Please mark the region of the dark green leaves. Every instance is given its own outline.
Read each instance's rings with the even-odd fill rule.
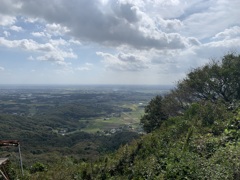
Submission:
[[[167,116],[165,112],[163,111],[162,106],[163,106],[162,101],[162,97],[160,96],[156,96],[155,98],[151,100],[149,104],[145,107],[145,115],[141,118],[141,122],[143,125],[144,130],[148,133],[152,131],[157,128],[159,128],[163,121],[167,119]]]

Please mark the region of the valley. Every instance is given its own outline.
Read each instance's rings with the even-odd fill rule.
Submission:
[[[169,91],[170,86],[125,86],[117,85],[113,86],[107,85],[96,86],[92,85],[84,86],[70,86],[64,85],[60,86],[34,86],[28,85],[24,86],[2,85],[0,88],[0,129],[1,127],[0,137],[2,140],[9,139],[16,139],[21,142],[23,151],[23,158],[26,164],[30,164],[37,161],[51,163],[54,159],[63,156],[70,156],[78,160],[82,160],[91,158],[95,159],[100,154],[113,151],[122,145],[130,141],[134,138],[138,138],[143,134],[143,130],[140,124],[140,119],[144,112],[144,108],[151,99],[158,94],[163,95]],[[11,149],[6,151],[3,148],[2,156],[7,155],[14,158],[14,153]]]

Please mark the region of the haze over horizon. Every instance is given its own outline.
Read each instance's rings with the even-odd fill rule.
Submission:
[[[218,59],[230,52],[240,53],[240,24],[239,20],[240,14],[240,0],[198,0],[194,1],[184,0],[83,0],[76,1],[72,0],[59,0],[55,1],[39,0],[0,0],[0,84],[110,84],[165,84],[170,85],[185,77],[187,72],[206,63],[211,59]]]

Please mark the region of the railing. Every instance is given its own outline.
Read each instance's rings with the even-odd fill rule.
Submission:
[[[19,153],[20,166],[22,174],[23,175],[24,175],[23,170],[22,158],[21,154],[20,143],[18,140],[0,140],[0,146],[9,146],[7,147],[11,146],[18,147]],[[9,180],[8,174],[7,173],[5,169],[5,165],[7,164],[8,160],[8,158],[0,158],[0,172],[5,179],[5,180]]]

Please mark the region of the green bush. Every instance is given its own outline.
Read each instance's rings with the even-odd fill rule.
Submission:
[[[32,167],[31,165],[30,172],[31,173],[42,172],[47,171],[47,167],[43,164],[39,162],[36,162]]]

